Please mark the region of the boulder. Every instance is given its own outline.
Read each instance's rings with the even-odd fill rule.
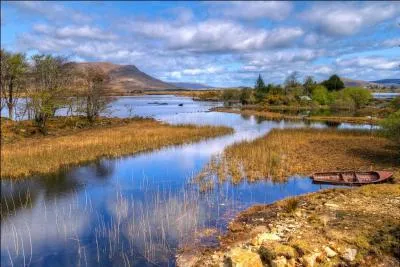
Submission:
[[[248,250],[240,248],[232,248],[227,255],[228,261],[232,267],[251,267],[249,266],[256,267],[262,267],[263,265],[260,257],[258,254]]]
[[[271,241],[278,241],[282,239],[276,234],[274,233],[265,232],[267,233],[262,233],[257,235],[256,237],[252,239],[251,244],[255,246],[259,246],[260,245],[264,243],[262,242]]]
[[[316,266],[316,262],[317,260],[321,255],[321,253],[312,253],[314,254],[309,254],[305,255],[302,257],[303,261],[303,265],[307,267],[312,267]]]

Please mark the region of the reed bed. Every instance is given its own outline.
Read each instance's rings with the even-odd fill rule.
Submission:
[[[219,181],[231,180],[235,184],[244,179],[251,181],[263,179],[270,179],[274,181],[285,181],[288,176],[297,174],[302,175],[308,175],[314,172],[336,170],[383,170],[400,170],[400,157],[398,148],[391,141],[368,132],[325,129],[274,129],[267,135],[252,141],[246,141],[234,144],[226,149],[222,154],[213,158],[200,175],[196,178],[200,183],[200,187],[208,183],[217,177]]]
[[[126,124],[109,127],[97,127],[80,131],[75,131],[66,135],[54,136],[50,136],[39,138],[23,138],[15,142],[2,144],[1,151],[1,178],[8,177],[13,178],[53,172],[64,166],[94,160],[100,157],[116,157],[160,148],[164,146],[182,144],[186,142],[191,142],[220,135],[231,133],[232,129],[225,127],[199,126],[183,125],[169,125],[149,119],[144,119],[140,120],[133,120]]]

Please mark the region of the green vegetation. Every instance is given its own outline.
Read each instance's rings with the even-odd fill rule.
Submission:
[[[329,95],[328,91],[325,86],[321,85],[316,85],[318,86],[311,87],[311,91],[312,99],[316,102],[321,105],[326,105],[330,102]]]
[[[400,110],[398,110],[398,111],[390,115],[384,120],[380,124],[382,128],[384,135],[391,139],[392,139],[398,144],[400,144]]]
[[[345,87],[343,81],[341,81],[340,77],[336,75],[332,75],[329,79],[322,82],[321,84],[325,86],[329,91],[337,91],[342,89]]]
[[[25,82],[25,76],[27,72],[27,68],[28,66],[25,54],[17,53],[14,54],[1,49],[0,56],[1,54],[1,89],[0,96],[1,100],[0,105],[0,112],[6,105],[9,112],[9,116],[12,120],[14,116],[14,109],[16,105],[19,98],[22,94],[22,88]]]

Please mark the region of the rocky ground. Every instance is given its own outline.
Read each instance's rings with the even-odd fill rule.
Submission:
[[[220,243],[217,248],[189,249],[183,250],[177,259],[178,266],[306,266],[400,266],[400,184],[384,184],[366,186],[358,188],[346,188],[325,190],[315,193],[283,200],[270,205],[255,206],[243,212],[233,221],[229,225],[229,232],[223,236],[219,237]]]

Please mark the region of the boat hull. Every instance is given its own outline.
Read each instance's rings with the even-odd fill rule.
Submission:
[[[356,186],[361,185],[382,183],[385,182],[391,178],[393,174],[390,172],[382,171],[360,172],[346,171],[344,172],[332,172],[314,173],[311,178],[315,184],[321,184],[344,185],[349,185]]]

